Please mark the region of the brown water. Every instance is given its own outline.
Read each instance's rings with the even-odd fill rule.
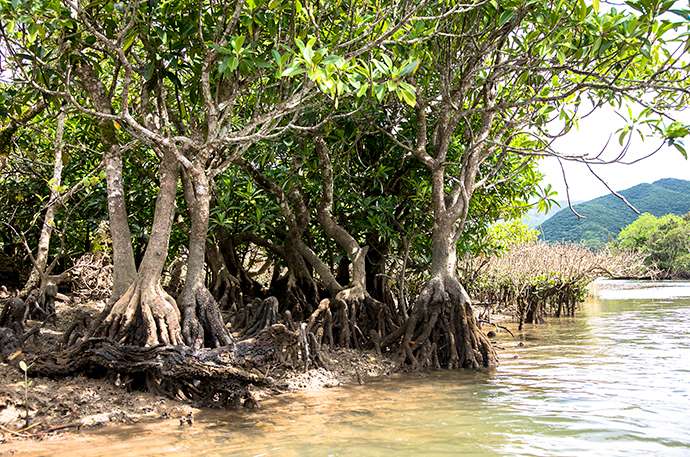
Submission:
[[[515,339],[499,334],[499,344],[503,346],[501,366],[494,373],[439,372],[423,375],[407,375],[366,384],[283,396],[270,402],[257,412],[236,412],[214,411],[200,414],[192,428],[180,428],[171,422],[142,424],[85,433],[65,441],[26,444],[20,455],[71,456],[145,456],[160,455],[261,456],[380,456],[457,455],[604,456],[660,455],[690,456],[690,283],[640,283],[613,281],[600,284],[597,298],[586,304],[579,318],[552,320],[546,325],[528,328],[516,336],[526,346],[517,348]]]

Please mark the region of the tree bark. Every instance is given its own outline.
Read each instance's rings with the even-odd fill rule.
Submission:
[[[180,313],[173,298],[164,291],[160,284],[160,279],[166,260],[175,207],[176,188],[178,175],[178,162],[171,153],[166,152],[161,159],[160,168],[160,190],[156,201],[154,217],[150,238],[135,280],[109,310],[107,316],[101,321],[96,330],[97,335],[108,337],[122,344],[150,346],[161,344],[181,345]]]
[[[118,141],[114,123],[106,119],[100,119],[99,126],[101,140],[105,149],[104,158],[106,181],[109,227],[112,241],[113,271],[113,288],[110,301],[112,303],[118,300],[134,281],[137,276],[137,272],[129,227],[122,173],[123,165],[122,150]],[[105,88],[92,67],[85,63],[81,63],[77,68],[82,84],[90,96],[95,107],[102,112],[113,112],[112,105]]]
[[[386,273],[386,263],[389,247],[386,241],[379,241],[376,234],[373,233],[368,236],[367,243],[370,248],[367,253],[366,259],[366,288],[372,296],[374,298],[380,301],[388,300],[392,295],[389,289],[385,275]]]
[[[20,298],[26,298],[33,289],[44,287],[47,270],[51,236],[53,231],[55,214],[58,205],[60,193],[59,188],[62,182],[63,160],[62,156],[63,152],[64,144],[63,138],[66,115],[65,110],[61,110],[58,115],[54,144],[54,162],[52,179],[49,181],[50,193],[48,202],[42,225],[38,243],[38,247],[32,270],[26,283],[19,295]]]
[[[400,346],[403,363],[415,368],[468,368],[475,369],[492,367],[497,364],[496,354],[490,342],[478,326],[472,310],[470,298],[457,277],[457,240],[464,226],[481,156],[479,146],[474,142],[465,151],[459,178],[450,193],[446,192],[445,173],[447,152],[454,123],[450,121],[448,110],[441,112],[433,135],[436,157],[431,157],[426,151],[427,138],[425,106],[418,102],[418,123],[416,156],[427,166],[431,174],[433,219],[431,276],[421,290],[413,305],[406,323],[384,339],[381,346],[387,346],[403,337]],[[481,141],[487,132],[485,124],[479,136]]]
[[[309,223],[309,213],[300,192],[295,189],[287,195],[281,186],[271,180],[250,163],[242,159],[237,159],[236,164],[246,171],[258,185],[275,196],[277,200],[288,228],[287,243],[285,254],[290,277],[288,278],[286,296],[297,301],[289,303],[291,307],[307,310],[311,310],[314,304],[307,301],[302,300],[313,295],[312,291],[318,289],[314,285],[314,277],[309,270],[305,268],[305,262],[316,272],[322,284],[333,297],[338,293],[342,288],[328,267],[302,239]]]
[[[199,348],[204,346],[219,347],[232,344],[233,340],[223,321],[218,304],[206,287],[205,280],[205,257],[211,199],[209,182],[206,174],[199,163],[195,163],[192,170],[183,173],[183,180],[186,200],[191,219],[186,280],[180,299],[180,307],[183,312],[182,331],[185,342],[193,348]]]
[[[112,143],[106,146],[108,150],[104,158],[106,178],[109,226],[112,241],[113,271],[113,285],[111,301],[116,301],[134,281],[136,277],[136,268],[127,213],[122,175],[123,162],[120,148],[118,144]]]
[[[445,224],[435,224],[432,236],[433,255],[431,277],[422,289],[413,306],[409,318],[403,327],[402,354],[404,362],[414,368],[464,368],[477,369],[494,367],[497,363],[496,353],[487,337],[478,326],[471,305],[471,299],[456,276],[456,242],[452,227]]]
[[[366,271],[365,258],[368,247],[362,247],[348,231],[336,222],[332,214],[333,202],[333,189],[334,185],[332,165],[327,146],[324,140],[319,137],[316,141],[316,149],[320,162],[322,174],[322,197],[318,211],[319,221],[326,234],[334,240],[346,252],[352,267],[352,272],[350,276],[350,287],[360,289],[364,295],[366,291]]]
[[[318,211],[319,221],[326,234],[334,240],[346,253],[351,265],[350,281],[347,288],[342,289],[335,294],[331,303],[325,306],[332,307],[335,312],[335,323],[339,344],[359,348],[369,344],[371,339],[378,341],[381,335],[387,333],[394,325],[392,318],[392,313],[385,304],[371,297],[367,290],[366,259],[368,246],[361,246],[353,236],[342,226],[337,223],[332,214],[334,199],[334,187],[333,170],[330,155],[325,141],[317,136],[315,148],[320,160],[322,179],[322,196]],[[329,333],[334,331],[328,328]]]
[[[422,289],[413,306],[409,318],[403,327],[402,354],[405,362],[415,368],[464,368],[477,369],[497,366],[496,354],[489,340],[479,327],[473,312],[470,298],[457,276],[457,237],[464,224],[469,205],[458,206],[455,212],[448,211],[446,207],[446,199],[443,193],[443,169],[432,172],[434,219],[432,234],[432,254],[431,277]]]

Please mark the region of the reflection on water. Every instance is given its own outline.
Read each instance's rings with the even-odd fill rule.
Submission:
[[[181,429],[175,425],[155,423],[86,433],[70,442],[28,444],[24,455],[72,456],[77,455],[148,456],[152,455],[283,456],[365,455],[369,456],[440,455],[532,455],[539,456],[620,455],[690,455],[690,283],[662,283],[650,288],[647,284],[611,281],[599,285],[599,299],[587,303],[578,318],[554,320],[543,326],[531,327],[516,335],[524,347],[504,334],[499,335],[499,345],[504,346],[501,365],[495,373],[438,372],[422,375],[408,375],[357,386],[283,396],[264,405],[264,409],[254,412],[208,412],[198,417],[193,427]]]

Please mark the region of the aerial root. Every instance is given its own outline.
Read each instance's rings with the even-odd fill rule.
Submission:
[[[213,296],[205,286],[200,286],[193,293],[191,297],[184,297],[182,305],[183,312],[182,325],[182,334],[186,343],[191,347],[197,349],[204,347],[216,348],[233,344],[234,340],[223,321],[218,304]]]
[[[431,279],[423,288],[414,305],[409,319],[403,327],[384,338],[381,344],[386,347],[393,347],[398,344],[402,364],[413,369],[436,368],[467,368],[476,369],[493,367],[497,363],[495,351],[487,337],[482,333],[472,312],[470,300],[460,283],[454,278],[435,277]]]
[[[117,300],[97,328],[94,336],[103,336],[111,339],[121,344],[141,344],[145,346],[168,345],[182,345],[182,335],[180,325],[180,313],[174,300],[158,283],[146,286],[137,281]]]

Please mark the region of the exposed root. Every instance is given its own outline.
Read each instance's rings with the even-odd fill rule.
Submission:
[[[228,347],[195,351],[190,348],[181,346],[168,346],[146,347],[118,345],[106,338],[91,338],[61,351],[40,354],[31,359],[31,375],[52,377],[73,375],[78,373],[101,374],[115,373],[129,377],[142,388],[164,394],[173,398],[190,401],[206,406],[217,407],[241,406],[243,402],[252,401],[249,385],[266,386],[272,384],[270,379],[242,367],[248,361],[239,359],[233,349]]]
[[[81,317],[74,322],[72,324],[65,332],[62,339],[62,347],[66,347],[71,346],[79,341],[88,337],[90,329],[93,323],[91,316],[86,313],[82,313]]]
[[[112,307],[97,328],[94,336],[105,336],[121,344],[127,344],[149,346],[155,346],[160,344],[171,345],[177,345],[182,344],[182,335],[180,327],[180,313],[173,298],[165,292],[158,283],[147,286],[138,281],[131,285]]]
[[[27,312],[26,303],[21,298],[15,297],[4,300],[3,308],[0,312],[0,327],[5,327],[10,329],[17,335],[21,335],[24,331],[24,325]]]
[[[244,328],[244,335],[248,337],[254,336],[264,329],[269,327],[278,322],[279,316],[279,304],[277,299],[271,296],[262,301],[258,300],[253,303],[247,310]]]
[[[31,289],[26,296],[25,301],[26,308],[25,311],[25,318],[35,320],[44,319],[55,315],[55,300],[58,293],[57,285],[53,282],[47,282],[39,287]],[[16,298],[21,299],[21,295]]]
[[[314,312],[314,304],[319,302],[319,295],[318,288],[312,277],[308,277],[304,278],[296,277],[290,271],[286,275],[278,279],[272,284],[271,293],[278,299],[280,304],[284,310],[289,310],[297,320],[306,320],[310,313]]]
[[[6,327],[0,327],[0,361],[3,361],[19,350],[21,346],[21,342],[19,338],[17,333],[11,329]]]
[[[320,346],[323,342],[325,336],[327,346],[334,346],[333,325],[333,315],[330,308],[331,303],[331,299],[323,299],[320,303],[316,310],[311,315],[307,323],[306,333],[314,335],[317,343]]]
[[[275,324],[262,331],[254,337],[237,342],[235,352],[238,360],[242,360],[243,366],[251,367],[268,366],[274,367],[278,366],[294,368],[302,367],[306,364],[304,358],[305,350],[299,329],[291,329],[283,324]]]
[[[307,331],[314,335],[315,341],[319,346],[324,343],[330,346],[336,346],[359,349],[373,347],[380,351],[379,343],[382,336],[398,329],[389,305],[374,299],[362,287],[350,287],[339,292],[334,299],[326,299],[322,300],[316,310],[312,313],[307,322]]]
[[[184,311],[182,322],[182,334],[186,343],[192,348],[197,349],[204,347],[218,348],[224,346],[232,345],[234,341],[224,323],[217,303],[212,295],[205,286],[201,286],[196,289],[193,297],[190,298],[194,303],[184,303],[182,307]]]
[[[399,344],[403,364],[415,369],[432,368],[467,368],[476,369],[492,367],[497,364],[496,353],[487,337],[480,330],[473,314],[469,297],[457,279],[449,277],[435,277],[428,282],[422,290],[415,303],[407,323],[398,331],[385,338],[381,345],[391,347]]]

